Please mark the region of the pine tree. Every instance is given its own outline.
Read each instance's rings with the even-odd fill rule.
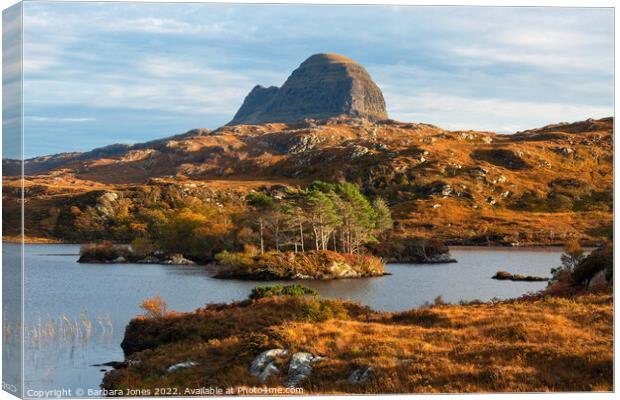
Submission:
[[[315,244],[315,250],[326,250],[328,241],[332,231],[339,225],[340,221],[339,217],[330,198],[327,194],[317,190],[313,190],[309,192],[307,200],[308,208],[308,218],[311,224],[312,230],[314,234]]]
[[[342,211],[343,225],[345,230],[344,235],[347,251],[350,253],[358,252],[361,244],[368,240],[373,239],[372,232],[375,227],[376,214],[367,198],[361,193],[356,185],[349,183],[345,183],[337,186],[336,191],[344,205]]]
[[[261,254],[264,254],[265,248],[265,240],[264,240],[266,224],[266,214],[274,209],[274,203],[272,198],[263,193],[250,193],[246,198],[249,204],[249,205],[253,207],[257,225],[259,229],[260,247]]]
[[[373,200],[372,206],[375,212],[376,217],[375,224],[375,229],[378,234],[384,232],[393,228],[393,222],[390,209],[384,199],[378,197]]]

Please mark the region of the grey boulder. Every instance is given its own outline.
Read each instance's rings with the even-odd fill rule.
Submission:
[[[257,377],[264,384],[270,376],[279,372],[277,367],[274,362],[278,357],[284,357],[288,355],[288,351],[284,349],[271,349],[263,352],[254,359],[249,370],[251,374]]]
[[[317,361],[323,358],[307,352],[297,352],[292,357],[289,365],[287,381],[285,382],[285,386],[290,387],[296,387],[304,380],[308,378],[312,373],[312,364]]]
[[[351,384],[358,384],[363,383],[370,379],[373,375],[373,368],[371,367],[365,367],[357,369],[356,370],[352,372],[347,381]]]
[[[190,368],[198,365],[198,363],[191,361],[185,361],[187,362],[183,362],[175,364],[171,366],[167,369],[168,373],[174,372],[180,369]]]

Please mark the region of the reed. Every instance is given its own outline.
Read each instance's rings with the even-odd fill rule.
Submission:
[[[67,345],[73,345],[79,341],[83,346],[87,346],[94,333],[97,337],[106,339],[112,337],[113,333],[113,325],[110,314],[95,316],[95,320],[100,329],[96,333],[91,319],[86,308],[79,316],[71,318],[65,314],[61,314],[58,318],[49,318],[44,321],[39,317],[35,323],[26,326],[24,330],[24,339],[34,348],[39,348],[56,344]],[[16,329],[14,324],[5,323],[3,326],[3,333],[5,337],[10,336],[16,336]]]

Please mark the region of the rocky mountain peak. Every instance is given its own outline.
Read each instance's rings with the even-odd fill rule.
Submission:
[[[380,120],[388,118],[385,103],[382,92],[362,66],[349,58],[336,54],[315,54],[307,59],[294,71],[280,88],[257,86],[247,95],[241,107],[228,125],[255,124],[278,122],[291,123],[298,122],[308,118],[322,119],[340,116],[349,116]]]

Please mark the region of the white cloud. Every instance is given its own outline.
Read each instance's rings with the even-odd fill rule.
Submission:
[[[168,18],[145,17],[134,19],[116,19],[101,27],[105,30],[127,32],[140,32],[166,34],[189,34],[194,35],[199,34],[204,35],[223,34],[225,31],[222,23],[215,23],[207,25],[190,23]]]
[[[94,118],[72,117],[54,117],[32,116],[27,116],[26,119],[31,121],[38,122],[61,123],[75,123],[92,122],[97,120]]]
[[[543,126],[549,123],[562,122],[569,122],[591,118],[600,118],[609,116],[613,114],[613,106],[588,106],[549,102],[539,102],[534,99],[530,101],[517,101],[498,98],[475,99],[433,92],[423,92],[410,96],[403,96],[396,93],[389,94],[393,104],[391,117],[399,120],[432,123],[446,129],[457,130],[483,130],[507,133]],[[571,121],[565,121],[568,115]]]
[[[590,46],[600,43],[601,36],[588,32],[578,31],[536,26],[520,26],[514,27],[489,38],[499,43],[516,46],[530,48],[551,50],[555,52],[559,50],[564,49],[568,46],[572,47],[579,46]]]
[[[577,49],[573,51],[556,51],[550,51],[549,49],[523,46],[518,48],[498,45],[473,45],[464,47],[458,47],[450,49],[456,57],[463,57],[467,59],[468,64],[481,66],[499,63],[505,64],[526,65],[557,71],[563,74],[568,70],[576,70],[588,72],[612,72],[613,58],[611,54],[593,57],[586,52],[582,52]]]
[[[120,108],[138,110],[158,110],[188,114],[204,113],[209,114],[222,114],[232,119],[232,110],[239,106],[244,97],[257,82],[269,82],[276,78],[272,74],[257,72],[247,74],[196,64],[190,61],[148,55],[131,63],[132,75],[112,70],[105,75],[89,76],[89,71],[74,71],[68,76],[60,76],[27,80],[25,86],[31,103],[40,106],[88,104],[92,107],[109,108]],[[66,93],[66,96],[55,96],[54,93]]]

